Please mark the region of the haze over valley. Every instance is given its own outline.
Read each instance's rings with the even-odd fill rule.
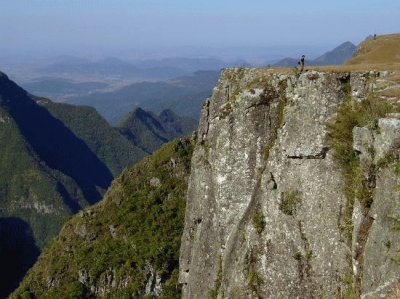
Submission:
[[[400,98],[400,2],[392,0],[322,2],[315,0],[262,1],[106,0],[1,0],[0,5],[0,299],[83,298],[332,298],[349,299],[396,298],[400,296]]]

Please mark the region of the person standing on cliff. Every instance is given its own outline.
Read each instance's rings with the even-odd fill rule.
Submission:
[[[302,55],[301,59],[300,60],[300,65],[301,67],[300,72],[303,72],[305,64],[305,55]]]

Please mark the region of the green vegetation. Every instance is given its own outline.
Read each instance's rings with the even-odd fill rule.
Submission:
[[[308,239],[303,229],[303,225],[301,219],[300,221],[299,219],[297,224],[301,240],[302,240],[303,245],[304,255],[301,251],[296,251],[293,256],[294,258],[298,263],[299,269],[300,271],[308,276],[310,276],[312,269],[311,263],[310,262],[313,256],[313,251],[309,248],[311,247]]]
[[[117,126],[120,132],[133,144],[147,153],[151,153],[155,150],[161,147],[161,145],[178,137],[190,134],[197,129],[197,122],[193,119],[186,117],[182,117],[178,116],[170,110],[164,110],[159,115],[146,111],[140,108],[138,108],[127,114]]]
[[[293,254],[293,258],[298,261],[300,261],[302,259],[302,255],[301,252],[297,251]]]
[[[305,257],[307,261],[310,261],[313,256],[313,252],[314,251],[311,250],[307,251],[307,252]]]
[[[21,223],[26,226],[25,230],[17,230],[13,233],[5,233],[11,240],[0,239],[0,252],[7,246],[10,253],[9,258],[5,258],[9,266],[0,269],[0,278],[6,276],[9,281],[11,275],[9,269],[20,266],[21,273],[15,273],[14,281],[6,285],[7,291],[0,286],[0,297],[5,297],[19,281],[26,270],[35,261],[39,249],[58,233],[66,218],[88,204],[98,201],[111,182],[114,175],[118,175],[126,165],[133,164],[146,154],[135,147],[115,129],[111,127],[91,108],[54,103],[47,99],[31,96],[4,75],[0,75],[0,220],[6,223],[5,227],[13,228],[7,223]],[[9,249],[11,245],[19,248],[21,243],[27,248],[35,248],[30,252],[25,251],[17,256]]]
[[[347,288],[344,294],[344,299],[355,299],[354,280],[354,279],[353,275],[349,274],[347,275],[345,275],[340,278],[341,282],[345,284],[347,287]]]
[[[228,100],[235,99],[239,94],[242,89],[242,87],[240,84],[245,74],[245,68],[242,67],[238,68],[226,69],[223,74],[226,75],[224,79],[228,81],[229,85],[223,88],[227,88],[228,94]]]
[[[1,204],[0,217],[18,217],[30,223],[34,232],[34,236],[38,245],[42,246],[51,235],[55,235],[58,231],[63,219],[67,214],[67,210],[63,209],[63,200],[61,195],[57,189],[57,178],[62,178],[62,174],[53,171],[41,163],[37,156],[33,155],[29,146],[24,137],[19,131],[17,125],[8,113],[0,107],[0,116],[8,121],[0,125],[0,143],[5,146],[0,146],[0,198]],[[42,213],[35,212],[34,205],[36,201],[38,210],[43,209]],[[46,211],[51,214],[46,216]]]
[[[261,211],[257,209],[252,215],[251,219],[252,221],[253,226],[258,234],[261,234],[263,231],[266,225],[266,223],[264,217],[264,216]]]
[[[36,243],[40,248],[58,232],[66,216],[78,210],[88,203],[92,203],[99,199],[101,195],[111,182],[113,175],[118,175],[124,167],[139,160],[145,153],[134,146],[101,118],[94,109],[90,108],[54,103],[46,99],[32,97],[3,75],[1,84],[2,90],[0,105],[0,115],[3,120],[0,124],[0,138],[2,146],[0,150],[0,198],[1,204],[0,217],[18,217],[26,221],[32,229]]]
[[[379,159],[376,166],[379,168],[386,168],[390,166],[392,170],[396,176],[400,176],[400,144],[394,144],[394,145],[388,153],[383,157]]]
[[[391,223],[392,224],[391,229],[396,232],[400,233],[400,217],[397,215],[388,215],[387,218]],[[394,258],[393,258],[395,262],[399,265],[400,265],[400,252],[399,250]],[[390,240],[388,240],[385,244],[385,245],[388,251],[391,248],[392,244]]]
[[[279,208],[283,213],[287,215],[292,216],[296,213],[296,209],[298,205],[300,202],[300,196],[298,191],[296,190],[288,190],[290,191],[282,192],[281,195],[281,201],[279,207]]]
[[[337,110],[337,115],[334,121],[328,125],[327,143],[333,151],[333,157],[336,164],[341,171],[344,178],[344,190],[346,198],[346,212],[342,229],[346,232],[348,241],[351,242],[352,226],[352,212],[355,198],[358,198],[363,206],[370,206],[372,202],[371,193],[363,176],[359,165],[359,161],[354,152],[353,147],[353,127],[366,127],[372,130],[377,130],[378,119],[384,116],[394,108],[385,101],[381,100],[372,94],[366,99],[360,102],[353,101],[349,94],[349,85],[345,90],[346,98]],[[371,172],[376,171],[371,168]]]
[[[392,215],[388,215],[387,218],[392,222],[392,226],[391,228],[392,230],[400,232],[400,221],[399,217],[394,216]]]
[[[300,69],[296,66],[294,67],[292,67],[291,70],[292,74],[296,76],[299,76],[300,74]]]
[[[209,290],[209,295],[211,299],[216,299],[218,296],[219,291],[222,284],[223,273],[222,266],[222,258],[220,254],[218,257],[218,267],[217,278],[215,282],[215,286],[214,288]]]
[[[278,133],[278,129],[282,127],[284,119],[284,109],[286,105],[288,100],[286,96],[287,82],[288,81],[280,81],[279,84],[279,93],[274,96],[280,98],[276,109],[277,113],[271,115],[276,115],[275,119],[273,120],[272,127],[269,139],[267,141],[264,151],[264,160],[268,160],[270,152],[270,151],[275,143]],[[265,92],[264,91],[264,96],[266,96]],[[271,101],[271,98],[268,100]],[[264,89],[267,90],[269,89]]]
[[[177,281],[180,242],[184,221],[186,183],[190,170],[190,163],[193,145],[186,139],[181,139],[167,144],[131,169],[125,170],[119,178],[115,180],[104,199],[95,205],[84,210],[67,222],[58,236],[45,248],[38,261],[25,278],[11,298],[21,298],[28,295],[37,298],[72,298],[82,296],[89,298],[94,295],[90,286],[107,288],[107,298],[128,298],[144,296],[144,289],[151,269],[160,276],[163,287],[162,298],[176,298],[180,296],[180,288]],[[111,275],[114,286],[105,283],[106,277]],[[48,281],[53,281],[54,285],[49,289]],[[79,273],[85,278],[78,281]],[[159,184],[154,183],[158,178]]]
[[[263,282],[263,281],[256,268],[257,259],[256,255],[258,251],[257,249],[251,248],[249,252],[246,253],[244,265],[245,265],[244,273],[246,278],[247,284],[252,291],[256,293],[258,292],[259,285],[260,286]]]
[[[336,119],[326,127],[328,131],[327,138],[328,146],[332,149],[334,161],[342,173],[344,181],[344,193],[346,197],[346,204],[340,228],[344,234],[347,245],[351,247],[353,230],[352,216],[355,198],[359,201],[362,207],[367,209],[371,206],[373,199],[372,195],[374,183],[367,180],[374,180],[377,168],[382,167],[386,167],[391,161],[386,158],[380,161],[377,165],[371,164],[368,169],[361,169],[360,162],[353,149],[353,131],[354,127],[366,127],[371,130],[378,131],[378,119],[384,117],[387,113],[395,111],[395,107],[388,102],[379,98],[376,94],[372,93],[364,100],[360,101],[354,101],[350,95],[350,85],[346,84],[344,90],[345,99],[337,110]],[[350,273],[341,280],[347,285],[347,291],[344,298],[353,298],[358,289],[355,285],[357,282],[351,273]],[[374,158],[374,153],[373,149],[369,149],[369,154]],[[349,264],[352,265],[351,256],[348,256]]]
[[[44,245],[50,237],[56,235],[68,213],[63,203],[63,199],[57,188],[56,178],[63,176],[41,164],[36,156],[32,154],[31,150],[11,116],[0,106],[0,116],[5,122],[0,124],[0,172],[0,201],[1,205],[0,214],[0,258],[2,266],[0,270],[0,278],[3,282],[0,287],[0,297],[5,297],[15,288],[27,269],[31,266],[38,255],[38,248]],[[15,223],[24,223],[24,229],[17,229]]]
[[[114,176],[119,175],[124,168],[133,165],[147,154],[134,145],[121,135],[116,129],[111,127],[97,112],[94,108],[82,106],[78,106],[60,103],[55,103],[45,99],[41,99],[43,105],[53,116],[61,121],[79,138],[84,141],[87,146],[98,156],[102,163],[108,167]]]
[[[258,273],[257,271],[253,270],[249,272],[248,271],[247,279],[248,283],[254,292],[255,291],[256,291],[258,286],[262,284],[263,282],[262,278],[261,277]]]

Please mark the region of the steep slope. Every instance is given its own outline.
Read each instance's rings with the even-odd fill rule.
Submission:
[[[375,38],[369,38],[364,41],[358,46],[353,58],[350,59],[345,63],[349,65],[362,64],[370,65],[379,64],[400,64],[400,34],[390,34],[386,35],[380,35]]]
[[[68,198],[64,199],[60,192],[63,186],[58,180],[76,186],[60,173],[51,170],[40,162],[37,156],[21,134],[14,120],[4,109],[0,107],[0,245],[0,259],[3,263],[0,269],[0,298],[4,298],[16,287],[28,268],[32,265],[39,253],[38,246],[42,246],[50,236],[54,236],[58,231],[71,206],[75,206],[75,202],[70,203]],[[81,191],[75,196],[82,198]]]
[[[0,252],[11,252],[1,246],[24,243],[26,248],[40,248],[53,236],[57,233],[66,217],[89,203],[94,203],[100,198],[111,182],[114,174],[118,174],[123,167],[136,161],[146,154],[135,147],[114,129],[108,126],[105,121],[92,109],[81,108],[51,103],[49,100],[39,99],[28,94],[13,82],[4,74],[0,73],[0,216],[7,229],[6,235],[14,238],[14,240],[0,240]],[[14,279],[14,284],[6,284],[6,280],[0,280],[0,292],[5,294],[10,291],[37,256],[37,250],[25,251],[23,256],[1,256],[11,264],[15,262],[16,272],[20,272]],[[15,230],[15,234],[11,234],[13,223],[19,223],[28,229]],[[6,276],[9,280],[13,279],[7,268],[1,267],[0,276]],[[122,154],[121,158],[115,155]],[[18,268],[19,263],[24,265]],[[53,112],[56,118],[49,111]]]
[[[180,281],[183,285],[183,298],[336,298],[374,298],[388,295],[396,288],[400,274],[400,243],[399,222],[400,216],[399,187],[400,125],[399,114],[390,114],[398,109],[398,99],[377,97],[380,86],[384,84],[389,72],[340,73],[306,72],[299,75],[278,74],[264,69],[229,69],[224,71],[212,96],[204,105],[193,157],[180,259]]]
[[[348,41],[347,41],[332,50],[325,53],[317,58],[313,60],[307,59],[306,62],[307,65],[319,66],[326,65],[339,65],[351,58],[354,53],[356,49],[355,45]],[[288,57],[288,58],[283,59],[278,62],[274,64],[274,66],[287,67],[295,67],[300,58],[297,59]]]
[[[97,112],[94,108],[85,106],[78,106],[61,103],[55,103],[46,99],[40,98],[36,98],[37,103],[48,110],[54,117],[58,119],[90,148],[90,150],[98,156],[102,163],[108,167],[114,176],[119,175],[124,168],[135,163],[144,157],[145,153],[126,139],[115,129],[110,126]]]
[[[115,180],[102,201],[80,212],[66,223],[57,238],[46,247],[40,257],[11,298],[90,298],[94,297],[125,298],[149,296],[160,296],[166,298],[178,298],[181,292],[177,282],[179,249],[184,217],[186,187],[189,174],[192,149],[191,141],[187,139],[179,139],[166,145],[131,169],[125,170],[119,178]]]
[[[76,182],[83,193],[85,200],[92,203],[101,197],[101,192],[107,188],[113,177],[110,168],[117,174],[126,165],[142,157],[144,153],[130,144],[115,130],[109,127],[103,119],[93,109],[70,106],[52,103],[48,100],[32,97],[3,75],[0,83],[1,107],[6,111],[17,127],[23,137],[38,157],[45,165],[70,177]],[[127,147],[122,158],[116,156],[117,148],[122,148]],[[109,138],[116,143],[116,147],[112,144],[107,144]],[[110,163],[110,167],[101,161],[99,157]],[[131,158],[131,154],[137,154],[142,156]],[[56,117],[49,112],[50,110]]]
[[[187,205],[180,257],[180,279],[184,298],[269,298],[367,298],[386,297],[400,291],[398,280],[400,273],[400,207],[399,203],[400,165],[400,131],[398,71],[384,71],[384,64],[379,71],[368,70],[349,73],[341,67],[333,67],[333,72],[309,71],[294,76],[287,70],[255,69],[226,69],[211,96],[204,104],[193,157],[187,195]],[[109,203],[136,202],[142,207],[142,198],[147,197],[159,216],[160,194],[169,198],[159,187],[165,182],[154,171],[163,171],[167,179],[180,177],[173,171],[176,159],[169,159],[169,154],[161,154],[169,164],[148,165],[132,171],[144,177],[145,185],[121,175],[122,186],[116,182],[104,201],[104,210],[99,203],[94,213],[90,208],[80,217],[74,217],[28,276],[15,296],[64,297],[88,297],[93,296],[124,297],[159,296],[160,281],[166,297],[176,297],[180,290],[168,287],[175,284],[157,273],[156,266],[174,261],[168,271],[175,269],[177,261],[163,251],[153,251],[153,244],[166,244],[158,239],[159,231],[168,221],[161,217],[162,221],[146,208],[144,216],[139,208],[121,204],[121,211]],[[127,234],[119,235],[119,221],[137,240],[126,246]],[[141,193],[141,200],[125,200],[131,195]],[[174,227],[181,218],[172,216]],[[169,236],[169,228],[161,235]],[[154,193],[149,186],[159,191]]]
[[[50,113],[36,104],[27,94],[4,75],[0,76],[0,104],[2,123],[1,130],[2,140],[1,155],[2,161],[0,169],[2,176],[1,184],[3,184],[1,201],[2,215],[11,216],[18,211],[30,212],[35,210],[41,214],[62,214],[61,210],[65,213],[78,207],[84,200],[83,191],[79,184],[65,174],[73,170],[63,172],[59,169],[64,170],[74,166],[68,163],[55,167],[57,160],[63,161],[66,155],[65,151],[58,153],[56,149],[61,146],[61,141],[64,137],[67,143],[75,144],[77,148],[91,159],[97,162],[93,155],[81,141],[76,139],[74,135],[59,121],[51,117]],[[94,162],[94,168],[99,171],[100,180],[96,184],[106,186],[100,182],[110,179],[111,173],[103,166]],[[93,179],[92,184],[87,186],[87,191],[95,189],[96,179]],[[63,197],[61,191],[72,195],[75,189],[75,196]],[[39,244],[43,246],[44,238],[40,238]],[[41,156],[45,156],[43,160]]]
[[[178,137],[192,133],[197,127],[197,122],[191,118],[178,116],[170,110],[164,110],[158,115],[151,112],[147,112],[140,108],[137,108],[122,119],[122,120],[117,126],[122,134],[136,146],[140,148],[147,153],[151,153],[155,150],[161,147],[161,145]]]
[[[0,263],[3,267],[0,271],[0,278],[1,282],[0,286],[0,298],[5,298],[18,286],[18,282],[22,279],[26,272],[33,264],[39,253],[39,249],[36,247],[32,232],[28,224],[20,219],[13,217],[0,218]]]

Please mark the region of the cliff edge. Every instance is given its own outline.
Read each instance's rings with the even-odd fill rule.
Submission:
[[[204,103],[192,164],[188,190],[185,224],[181,247],[179,280],[183,285],[183,298],[328,298],[361,297],[366,298],[393,293],[397,287],[400,270],[400,231],[399,174],[400,120],[398,116],[398,97],[385,95],[381,92],[394,87],[394,73],[373,71],[348,73],[308,71],[299,75],[281,74],[263,69],[239,69],[225,69],[211,97]]]

